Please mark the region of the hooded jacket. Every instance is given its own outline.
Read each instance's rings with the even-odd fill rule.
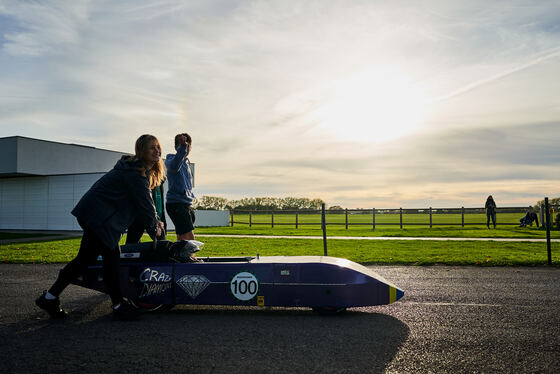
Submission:
[[[153,237],[156,231],[157,223],[157,213],[151,195],[148,178],[145,174],[141,160],[130,162],[131,156],[123,156],[116,164],[114,168],[101,177],[83,196],[71,212],[79,221],[90,229],[110,248],[116,248],[121,237],[137,216],[141,219],[148,234]]]
[[[177,148],[176,154],[168,154],[165,160],[165,164],[167,171],[168,189],[166,199],[167,197],[167,203],[184,203],[191,206],[194,195],[192,191],[193,185],[193,176],[190,167],[190,163],[187,157],[186,149],[186,145],[182,145]]]

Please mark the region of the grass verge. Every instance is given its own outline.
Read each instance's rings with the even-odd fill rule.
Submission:
[[[412,226],[401,229],[397,227],[377,226],[375,230],[365,226],[351,226],[347,229],[343,226],[329,226],[326,231],[328,236],[387,237],[447,237],[470,238],[535,238],[546,239],[546,231],[535,226],[522,228],[515,226],[499,226],[495,229],[488,229],[484,226],[445,226],[430,228],[426,226]],[[236,225],[227,227],[210,227],[196,228],[195,233],[202,234],[260,235],[301,236],[322,236],[322,230],[316,226],[301,226],[297,229],[292,226],[277,226],[273,227],[261,225],[255,225],[251,227],[247,225]],[[560,238],[560,231],[556,227],[551,233],[551,238]]]
[[[459,241],[428,241],[392,240],[388,241],[378,240],[344,240],[328,239],[328,256],[345,258],[363,264],[455,265],[505,266],[518,265],[529,266],[546,265],[547,260],[546,244],[525,242]],[[323,255],[323,244],[321,240],[305,239],[226,238],[206,237],[201,239],[207,244],[200,253],[199,257],[212,256],[254,256],[258,253],[263,256]],[[0,263],[64,263],[74,258],[79,248],[80,238],[71,239],[0,245]],[[553,265],[560,265],[560,243],[553,243],[552,252]],[[168,239],[175,240],[174,236],[170,235]]]

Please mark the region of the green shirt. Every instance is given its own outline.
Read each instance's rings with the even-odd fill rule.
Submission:
[[[154,190],[154,196],[155,198],[154,203],[155,205],[158,218],[161,222],[163,214],[163,210],[162,197],[161,190],[159,187],[155,187]]]

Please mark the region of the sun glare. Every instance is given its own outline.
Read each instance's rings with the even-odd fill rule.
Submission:
[[[420,88],[408,82],[406,78],[397,72],[390,69],[376,68],[354,74],[342,80],[337,81],[327,87],[326,99],[312,115],[313,122],[318,124],[313,130],[326,135],[334,136],[340,139],[363,142],[382,142],[395,139],[408,134],[416,130],[424,117],[425,97]]]

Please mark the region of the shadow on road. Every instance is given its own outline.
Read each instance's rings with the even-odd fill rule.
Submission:
[[[319,316],[306,309],[258,309],[179,306],[167,313],[143,315],[141,320],[132,322],[114,322],[108,317],[109,303],[105,295],[93,295],[73,302],[71,315],[65,321],[52,321],[39,313],[17,323],[0,327],[1,347],[5,359],[0,364],[0,372],[28,372],[45,371],[47,361],[49,371],[84,372],[104,372],[118,370],[134,372],[299,372],[354,372],[383,373],[409,335],[409,328],[396,318],[382,314],[351,311],[341,316]]]

